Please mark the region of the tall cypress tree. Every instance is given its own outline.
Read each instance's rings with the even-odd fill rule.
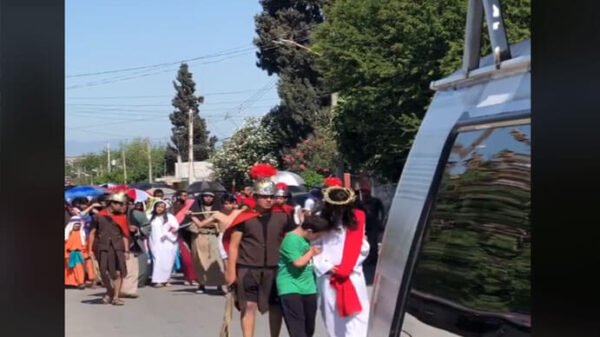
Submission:
[[[171,173],[174,171],[174,164],[177,160],[177,153],[182,156],[183,161],[187,161],[188,157],[189,142],[188,140],[189,110],[192,110],[194,133],[194,161],[202,161],[208,159],[214,148],[217,138],[214,136],[210,137],[207,128],[205,119],[200,116],[199,111],[199,105],[204,102],[204,97],[195,95],[195,88],[196,84],[193,80],[192,75],[187,64],[183,63],[179,68],[176,79],[173,83],[174,88],[176,92],[175,96],[172,100],[172,104],[175,109],[169,116],[172,126],[171,144],[169,144],[166,155],[166,159],[168,167]]]

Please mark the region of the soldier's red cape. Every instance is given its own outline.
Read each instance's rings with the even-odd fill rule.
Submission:
[[[238,203],[240,207],[243,205],[245,205],[249,207],[251,209],[255,208],[256,203],[252,197],[245,197],[241,195],[238,195],[236,198]]]
[[[223,235],[223,246],[226,252],[229,253],[229,245],[232,233],[235,227],[240,224],[246,221],[259,216],[260,214],[257,210],[249,209],[239,214],[232,222],[225,231]]]
[[[191,208],[195,201],[194,199],[187,199],[185,202],[184,206],[179,210],[175,216],[179,224],[182,224],[186,216],[186,214],[190,208]]]
[[[277,213],[286,213],[291,215],[294,211],[294,207],[288,204],[284,204],[283,206],[275,205],[272,208],[272,212]]]
[[[128,217],[124,214],[117,214],[119,215],[109,213],[106,209],[104,209],[99,212],[98,211],[98,215],[110,217],[119,227],[122,233],[125,237],[129,238],[130,234],[129,230],[129,226],[127,218]]]
[[[360,210],[354,210],[355,215],[358,226],[353,229],[347,228],[345,238],[342,262],[337,266],[337,270],[330,278],[330,284],[336,291],[336,303],[338,311],[341,317],[347,317],[363,310],[356,290],[352,282],[349,277],[353,270],[359,257],[362,244],[365,227],[365,223],[366,217],[364,212]]]

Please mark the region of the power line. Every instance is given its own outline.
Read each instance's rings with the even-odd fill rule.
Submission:
[[[166,102],[164,103],[142,104],[118,103],[67,103],[66,105],[70,106],[85,107],[165,107],[174,108],[170,102]],[[214,102],[206,101],[206,96],[204,101],[203,106],[212,105],[219,105],[237,103],[242,103],[246,100],[218,101]],[[268,99],[262,99],[256,101],[270,101],[274,99],[270,98]],[[280,98],[275,98],[277,100]]]
[[[155,98],[173,98],[173,95],[141,95],[137,96],[76,96],[66,97],[69,99],[132,99]],[[216,92],[212,92],[204,93],[203,96],[231,95],[246,93],[255,91],[255,89],[248,89],[244,90],[232,91]]]
[[[77,74],[71,75],[67,75],[66,78],[86,77],[93,76],[116,73],[133,71],[135,70],[148,69],[173,65],[184,63],[187,63],[199,60],[223,56],[228,54],[251,50],[254,48],[250,47],[247,47],[248,45],[232,48],[211,54],[194,57],[192,58],[175,61],[161,63],[149,65],[132,67],[126,68],[115,69],[111,70]]]
[[[67,78],[80,77],[129,71],[136,70],[143,70],[140,72],[125,75],[125,77],[121,76],[101,80],[67,87],[66,90],[96,86],[145,77],[172,71],[176,69],[152,72],[148,73],[148,69],[154,69],[172,65],[180,64],[185,62],[189,63],[206,58],[206,56],[202,56],[191,59],[174,62],[164,63],[147,66],[136,67],[114,70],[92,73],[73,75],[67,76]],[[236,57],[248,54],[248,51],[253,51],[255,47],[244,50],[240,50],[229,52],[229,56],[219,60],[206,62],[199,64],[208,64],[220,62]],[[280,45],[270,42],[271,46],[260,49],[260,51],[264,51],[281,47]],[[308,40],[308,38],[303,38],[295,42],[303,42]],[[211,57],[228,55],[226,53],[222,53],[219,55],[216,54]]]
[[[74,89],[92,87],[101,85],[110,84],[118,82],[146,77],[165,73],[170,72],[175,72],[180,68],[176,67],[178,68],[173,68],[164,70],[149,72],[149,70],[144,70],[137,72],[125,75],[118,76],[90,82],[69,86],[64,89],[68,89],[66,90]],[[242,56],[248,54],[247,51],[246,53],[234,55],[214,61],[209,62],[199,63],[200,64],[209,64],[221,62],[236,57]]]

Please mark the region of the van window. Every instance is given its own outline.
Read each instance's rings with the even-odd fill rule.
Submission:
[[[530,125],[516,125],[459,133],[453,146],[424,234],[413,274],[402,327],[402,336],[423,337],[428,336],[497,336],[512,337],[531,336],[530,319],[531,299],[530,290],[531,252],[530,199]]]

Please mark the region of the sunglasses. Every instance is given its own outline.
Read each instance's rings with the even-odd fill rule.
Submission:
[[[257,195],[257,198],[266,199],[274,199],[274,196],[270,195],[269,196],[263,195]]]
[[[112,201],[111,204],[115,204],[121,206],[125,205],[124,204],[123,202]]]

